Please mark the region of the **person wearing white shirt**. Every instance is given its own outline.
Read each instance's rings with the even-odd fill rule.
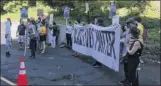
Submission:
[[[72,40],[71,36],[73,29],[72,25],[71,27],[71,22],[69,20],[69,24],[66,28],[66,37],[67,43],[67,47],[70,48],[72,47]]]
[[[10,49],[9,51],[11,44],[11,26],[12,24],[10,18],[7,18],[7,20],[5,24],[5,31],[6,45],[6,56],[9,57],[10,55]]]
[[[75,24],[77,26],[82,26],[81,23],[82,22],[78,19],[76,19]],[[78,57],[79,57],[79,54],[81,54],[75,51],[73,55],[71,56]]]

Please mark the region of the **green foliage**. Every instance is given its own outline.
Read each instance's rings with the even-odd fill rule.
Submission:
[[[3,9],[10,13],[13,13],[18,11],[18,9],[19,11],[21,7],[29,5],[28,4],[28,2],[26,1],[13,1],[9,2],[9,3],[4,5]]]

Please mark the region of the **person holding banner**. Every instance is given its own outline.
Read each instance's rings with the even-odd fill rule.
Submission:
[[[76,20],[75,25],[81,26],[81,20],[80,15]],[[79,53],[75,51],[73,55],[71,56],[78,57],[79,57]]]
[[[130,34],[130,39],[131,37],[129,44],[127,44],[127,51],[126,58],[124,62],[124,68],[125,76],[125,80],[124,80],[120,82],[119,83],[119,84],[123,84],[126,85],[124,84],[131,86],[139,86],[138,77],[138,72],[136,70],[140,61],[140,58],[139,58],[141,55],[143,48],[143,42],[139,37],[139,33],[140,33],[138,29],[139,28],[133,27],[131,27],[129,32]],[[131,46],[128,46],[129,45]]]
[[[96,25],[100,26],[105,27],[103,19],[95,17],[94,20]],[[96,61],[94,65],[93,63],[93,65],[95,68],[103,66],[102,65],[100,62]]]
[[[50,26],[50,30],[52,30],[52,35],[49,40],[51,40],[51,46],[54,48],[57,43],[58,45],[58,38],[59,34],[58,25],[57,27],[56,22],[52,22],[54,23]]]
[[[70,48],[72,47],[72,40],[71,36],[73,29],[71,21],[67,22],[70,24],[66,27],[66,37],[67,43],[67,47]]]
[[[56,44],[58,44],[59,31],[58,27],[56,23],[57,22],[53,22],[53,36],[56,36]]]

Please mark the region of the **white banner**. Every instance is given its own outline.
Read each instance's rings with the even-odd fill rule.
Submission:
[[[98,26],[91,24],[90,25],[82,26],[83,27],[74,26],[74,31],[72,35],[73,43],[72,45],[72,49],[76,51],[85,55],[92,56],[92,57],[106,66],[118,72],[119,70],[119,64],[120,44],[120,25],[115,26],[103,27]]]

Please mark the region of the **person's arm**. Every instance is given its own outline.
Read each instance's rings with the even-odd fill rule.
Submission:
[[[134,44],[132,49],[130,51],[128,46],[127,48],[127,52],[131,55],[132,55],[140,48],[140,44],[139,41],[136,41]]]

